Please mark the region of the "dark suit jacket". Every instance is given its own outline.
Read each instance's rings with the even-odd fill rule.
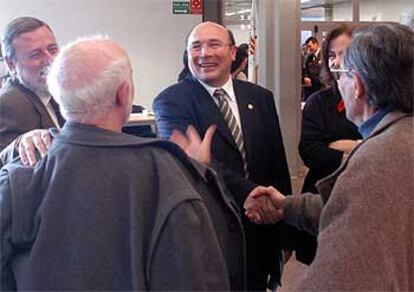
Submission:
[[[305,164],[309,169],[304,181],[302,193],[309,192],[316,194],[317,192],[315,185],[317,181],[327,176],[333,172],[340,166],[344,152],[327,147],[330,143],[342,139],[351,139],[353,140],[362,139],[356,126],[346,118],[344,107],[337,105],[341,102],[342,98],[336,86],[333,86],[315,93],[307,100],[303,112],[301,138],[299,145],[299,153]],[[317,244],[316,237],[306,232],[302,232],[296,235],[297,240],[296,249],[296,258],[300,261],[306,264],[310,264],[313,260],[316,252]]]
[[[322,52],[320,50],[319,53],[316,55],[312,53],[308,55],[306,59],[304,71],[304,76],[302,77],[308,77],[312,80],[312,85],[309,87],[304,87],[305,99],[306,101],[310,95],[322,88],[322,84],[320,79],[321,61],[322,63],[321,56]]]
[[[224,192],[214,172],[201,166],[191,163],[185,154],[175,145],[166,141],[149,140],[79,124],[67,123],[59,134],[54,133],[55,140],[47,155],[33,169],[14,163],[7,164],[0,174],[1,254],[1,291],[18,287],[23,290],[39,290],[58,291],[63,290],[104,291],[185,290],[243,290],[245,285],[244,240],[242,225],[237,212]]]
[[[1,88],[0,93],[0,157],[3,162],[10,159],[11,156],[13,156],[14,144],[15,139],[22,134],[34,129],[47,129],[55,126],[47,110],[37,95],[33,92],[25,87],[16,79],[9,79],[5,85]],[[55,110],[60,126],[62,126],[64,121],[59,111],[58,106],[54,106]],[[56,105],[54,101],[52,102]]]
[[[327,176],[333,172],[340,166],[343,155],[342,151],[329,148],[328,145],[332,142],[343,139],[353,139],[351,140],[363,139],[357,128],[353,123],[346,118],[344,106],[338,106],[342,99],[341,95],[336,86],[328,88],[312,95],[306,103],[303,113],[301,137],[299,145],[299,153],[305,164],[310,169],[306,176],[302,192],[307,192],[318,193],[315,186],[316,181],[321,179]]]
[[[291,190],[290,178],[278,118],[272,93],[265,89],[252,83],[234,80],[233,85],[240,113],[241,123],[248,164],[249,180],[243,177],[243,169],[242,158],[226,123],[221,113],[212,98],[201,84],[193,78],[188,78],[168,88],[158,95],[153,105],[160,137],[168,138],[175,128],[185,132],[187,126],[191,124],[195,126],[201,136],[205,134],[208,127],[213,124],[217,124],[217,131],[213,139],[212,148],[213,159],[218,163],[219,170],[223,175],[225,181],[241,209],[244,201],[251,190],[257,185],[274,186],[283,193],[290,194]],[[253,225],[244,218],[247,235],[247,248],[248,278],[249,288],[263,289],[263,283],[254,283],[262,280],[264,274],[271,272],[277,272],[277,243],[281,244],[280,238],[282,225],[269,227]]]

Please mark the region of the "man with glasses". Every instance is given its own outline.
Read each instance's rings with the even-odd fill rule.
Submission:
[[[34,168],[26,167],[15,161],[6,165],[0,172],[0,238],[1,242],[0,291],[215,291],[244,290],[244,270],[243,253],[244,249],[242,225],[234,207],[230,205],[214,172],[203,166],[194,163],[174,144],[164,141],[149,140],[120,133],[130,114],[134,93],[131,62],[125,50],[111,39],[96,37],[74,41],[63,48],[52,65],[47,78],[50,90],[58,102],[67,121],[60,131],[51,129],[54,141],[49,152]],[[230,286],[231,274],[226,265],[228,254],[239,259],[239,264],[232,267],[241,280],[239,286]],[[224,228],[232,223],[232,233]]]
[[[212,145],[213,162],[222,174],[227,185],[241,210],[248,194],[254,190],[258,190],[259,185],[272,186],[283,189],[287,193],[291,192],[290,177],[273,95],[270,91],[251,83],[231,79],[230,71],[232,62],[235,58],[236,49],[232,33],[216,23],[207,22],[197,25],[191,32],[187,41],[188,63],[192,76],[168,88],[158,95],[153,104],[159,133],[162,138],[169,138],[175,129],[184,133],[189,125],[194,125],[199,135],[203,137],[210,126],[214,124],[218,127]],[[243,217],[247,240],[247,273],[249,290],[265,290],[269,275],[275,275],[274,279],[279,279],[280,275],[279,265],[282,259],[281,250],[284,225],[268,227],[256,226]]]
[[[306,194],[285,197],[276,191],[272,195],[274,204],[280,207],[278,214],[282,214],[279,219],[309,231],[311,227],[318,235],[318,245],[315,259],[300,281],[296,291],[414,291],[414,274],[413,270],[414,242],[413,208],[414,204],[414,122],[413,118],[414,98],[414,33],[407,27],[394,23],[380,23],[363,27],[356,31],[342,61],[341,68],[331,71],[339,74],[338,87],[345,104],[347,118],[356,125],[364,140],[351,151],[348,157],[334,173],[318,181],[317,186],[320,195]]]
[[[48,91],[46,83],[46,76],[48,68],[58,52],[59,48],[51,28],[44,22],[35,18],[27,17],[20,17],[10,22],[5,28],[1,37],[1,43],[4,61],[11,77],[0,90],[0,152],[1,161],[5,161],[14,155],[20,140],[24,138],[23,134],[27,132],[26,137],[32,135],[31,129],[46,129],[52,127],[61,127],[65,121],[61,116],[57,105]]]

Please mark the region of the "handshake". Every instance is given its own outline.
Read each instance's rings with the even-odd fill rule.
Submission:
[[[283,207],[286,197],[272,187],[267,187],[259,186],[251,191],[244,203],[245,213],[249,220],[257,224],[273,224],[278,222],[283,219]],[[185,134],[175,129],[170,137],[170,141],[174,142],[184,150],[187,155],[201,163],[209,165],[211,161],[211,146],[216,127],[213,125],[208,128],[202,140],[194,126],[190,125],[187,129]]]
[[[249,220],[257,224],[274,224],[278,222],[283,219],[283,207],[285,203],[286,197],[278,191],[273,187],[267,187],[259,186],[251,191],[244,203],[245,213]]]

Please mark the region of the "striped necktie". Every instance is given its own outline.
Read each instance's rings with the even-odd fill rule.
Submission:
[[[216,89],[213,95],[218,101],[218,106],[220,110],[236,144],[240,152],[242,157],[245,176],[247,178],[249,174],[248,173],[247,165],[246,154],[243,137],[241,131],[234,115],[233,114],[231,109],[226,98],[227,94],[223,89]]]

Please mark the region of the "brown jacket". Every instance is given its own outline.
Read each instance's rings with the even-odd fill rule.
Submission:
[[[383,290],[394,291],[414,291],[414,123],[413,116],[394,112],[384,117],[370,136],[355,149],[346,163],[339,168],[335,173],[318,183],[318,189],[325,204],[321,216],[319,225],[318,248],[315,260],[298,286],[298,290],[319,291],[347,290],[358,291],[379,291]]]

